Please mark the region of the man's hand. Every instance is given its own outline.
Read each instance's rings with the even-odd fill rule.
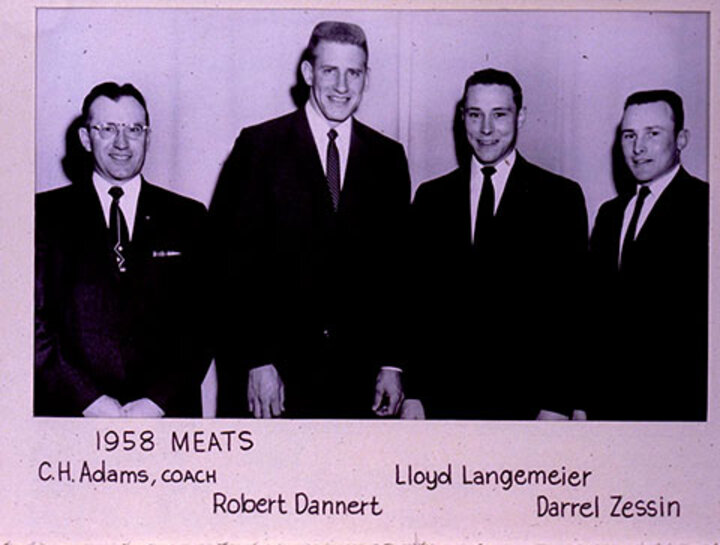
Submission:
[[[123,408],[116,399],[106,395],[102,395],[86,408],[82,413],[84,417],[105,418],[124,417]]]
[[[390,369],[381,369],[378,374],[376,381],[375,394],[374,402],[372,408],[376,415],[381,416],[391,416],[396,414],[404,398],[401,380],[401,371]]]
[[[248,387],[247,391],[249,411],[253,413],[255,418],[270,418],[274,416],[279,416],[285,411],[284,402],[284,384],[273,364],[269,364],[254,368],[249,371]]]
[[[424,408],[421,401],[418,399],[405,399],[400,407],[399,418],[409,420],[425,420],[425,415]]]
[[[149,398],[142,398],[125,404],[122,408],[125,417],[132,418],[159,418],[165,415],[163,410]]]

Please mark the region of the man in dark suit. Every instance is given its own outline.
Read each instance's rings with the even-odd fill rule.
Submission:
[[[572,397],[579,358],[576,348],[579,285],[584,265],[587,242],[587,219],[583,193],[577,184],[529,163],[515,149],[518,130],[526,118],[520,85],[510,73],[485,68],[467,79],[461,105],[462,139],[470,148],[459,169],[418,187],[412,210],[417,274],[415,294],[418,372],[425,374],[417,388],[428,418],[469,419],[500,419],[569,418],[577,404]]]
[[[402,146],[354,119],[368,81],[368,48],[363,30],[355,24],[325,21],[315,26],[301,65],[302,78],[309,88],[309,99],[303,108],[284,116],[242,130],[220,176],[210,209],[217,266],[217,328],[218,416],[242,416],[249,410],[256,417],[286,416],[291,417],[361,417],[395,414],[402,400],[400,331],[401,265],[410,189],[407,161]]]
[[[210,361],[201,328],[198,252],[206,219],[203,205],[150,184],[141,177],[149,139],[149,118],[144,98],[133,85],[108,82],[96,86],[84,100],[79,138],[83,147],[93,158],[93,173],[69,186],[39,194],[36,199],[35,414],[39,416],[138,417],[201,416],[200,385]]]
[[[619,134],[624,159],[636,183],[631,193],[619,195],[600,207],[591,238],[591,255],[595,281],[598,335],[595,350],[599,357],[593,384],[597,387],[588,418],[615,420],[705,420],[707,403],[708,192],[708,184],[688,174],[681,165],[680,156],[688,141],[681,98],[672,90],[654,90],[634,93],[626,101]]]

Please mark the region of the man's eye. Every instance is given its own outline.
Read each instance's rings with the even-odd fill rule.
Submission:
[[[623,133],[622,135],[622,139],[625,140],[631,140],[635,138],[635,135],[631,133]]]

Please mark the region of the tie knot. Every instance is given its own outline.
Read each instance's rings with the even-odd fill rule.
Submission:
[[[651,192],[650,188],[646,185],[642,185],[639,190],[638,197],[639,199],[644,200]]]
[[[117,201],[123,196],[124,192],[122,188],[118,186],[114,186],[109,189],[109,193],[115,202],[116,201]]]
[[[496,172],[496,168],[492,166],[486,166],[481,169],[482,175],[483,173],[484,178],[492,177]]]
[[[330,129],[328,133],[327,132],[329,138],[331,142],[334,142],[338,135],[337,131],[334,129]]]

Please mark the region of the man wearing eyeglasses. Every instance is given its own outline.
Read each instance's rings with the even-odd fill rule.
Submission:
[[[78,137],[83,148],[92,158],[93,174],[66,187],[39,194],[36,203],[35,415],[44,416],[130,417],[201,416],[200,385],[208,364],[201,327],[200,283],[198,257],[205,221],[205,209],[201,204],[148,183],[141,175],[150,139],[149,117],[144,97],[133,85],[108,82],[95,86],[84,100]]]
[[[281,415],[297,418],[360,418],[395,414],[402,400],[400,339],[404,321],[398,316],[402,277],[399,264],[404,247],[402,231],[409,206],[410,180],[403,146],[353,118],[368,84],[368,46],[363,29],[351,23],[326,21],[315,26],[300,67],[310,95],[304,106],[290,114],[242,130],[220,176],[210,209],[217,260],[219,336],[217,357],[218,383],[218,415],[238,417],[249,413],[261,419]]]

